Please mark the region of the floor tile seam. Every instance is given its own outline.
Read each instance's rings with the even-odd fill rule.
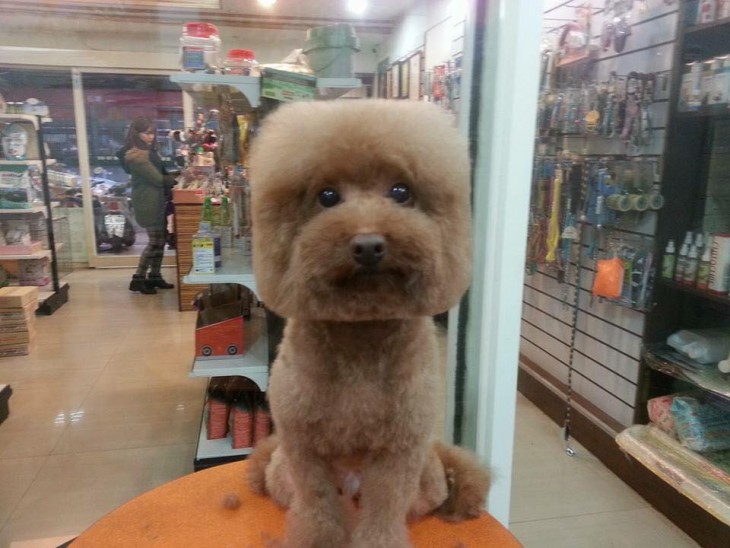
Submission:
[[[527,519],[510,521],[510,528],[514,525],[553,521],[572,518],[579,518],[592,516],[618,514],[625,513],[632,513],[641,510],[655,510],[647,503],[640,506],[620,509],[609,509],[600,511],[572,513],[564,515],[560,515],[551,517],[546,517],[531,519]]]
[[[28,494],[40,475],[42,471],[48,462],[50,455],[47,455],[43,457],[43,462],[37,469],[32,479],[28,484],[22,495],[18,498],[11,512],[9,512],[7,521],[0,530],[0,535],[9,522],[13,520],[22,504],[23,501]],[[39,457],[31,457],[35,459]]]
[[[77,457],[89,455],[94,455],[106,453],[117,453],[142,450],[147,449],[157,449],[165,447],[186,447],[195,446],[197,443],[197,436],[195,440],[187,443],[183,442],[155,445],[142,445],[133,447],[129,447],[110,449],[103,449],[55,454],[49,454],[47,458],[58,457],[76,456]],[[48,463],[44,463],[44,466]]]

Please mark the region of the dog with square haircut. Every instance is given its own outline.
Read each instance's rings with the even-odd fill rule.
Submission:
[[[482,514],[490,478],[472,453],[433,440],[439,385],[439,353],[433,316],[455,306],[469,285],[471,264],[470,169],[466,141],[435,106],[406,101],[358,100],[284,105],[266,119],[252,150],[251,173],[254,269],[260,298],[269,309],[288,320],[272,369],[268,393],[276,434],[258,444],[248,464],[249,483],[256,492],[270,495],[279,505],[289,508],[285,546],[301,548],[376,547],[397,548],[410,546],[406,522],[432,512],[452,521],[471,518]]]

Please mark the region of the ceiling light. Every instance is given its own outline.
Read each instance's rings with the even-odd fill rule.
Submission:
[[[354,13],[358,15],[362,15],[366,11],[368,2],[365,0],[348,0],[348,8]]]
[[[273,6],[276,2],[276,0],[258,0],[258,3],[263,6],[265,7],[269,7]]]

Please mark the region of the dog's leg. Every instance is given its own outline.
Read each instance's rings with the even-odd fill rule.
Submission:
[[[381,457],[367,464],[362,471],[360,519],[353,533],[351,548],[405,548],[410,546],[406,521],[408,512],[418,492],[421,471],[423,467],[423,451],[417,448],[408,454],[391,454],[386,457]]]
[[[408,516],[408,520],[415,520],[432,512],[446,501],[448,494],[448,487],[444,468],[440,458],[434,450],[430,450],[425,463],[421,474],[418,495],[411,507]]]
[[[347,546],[347,536],[345,526],[345,520],[338,491],[332,476],[330,466],[318,456],[310,452],[294,451],[285,455],[294,491],[290,508],[287,514],[287,531],[284,546],[288,548],[337,548]]]
[[[253,491],[262,495],[269,494],[269,490],[266,483],[266,471],[272,459],[272,455],[278,446],[278,440],[275,434],[273,434],[258,443],[248,460],[247,471],[247,478],[250,486]]]

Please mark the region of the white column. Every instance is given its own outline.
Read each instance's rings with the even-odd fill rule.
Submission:
[[[481,60],[482,71],[480,85],[470,98],[471,109],[479,109],[473,200],[474,220],[474,278],[470,292],[466,344],[466,384],[463,444],[473,447],[494,472],[494,482],[488,500],[487,510],[504,525],[509,525],[509,515],[519,341],[530,187],[539,81],[539,45],[541,34],[542,2],[535,0],[486,0],[486,21],[476,21],[486,26],[482,46],[474,38],[475,24],[466,25],[471,38],[467,46],[477,60]],[[470,9],[471,21],[475,21],[475,2]]]

